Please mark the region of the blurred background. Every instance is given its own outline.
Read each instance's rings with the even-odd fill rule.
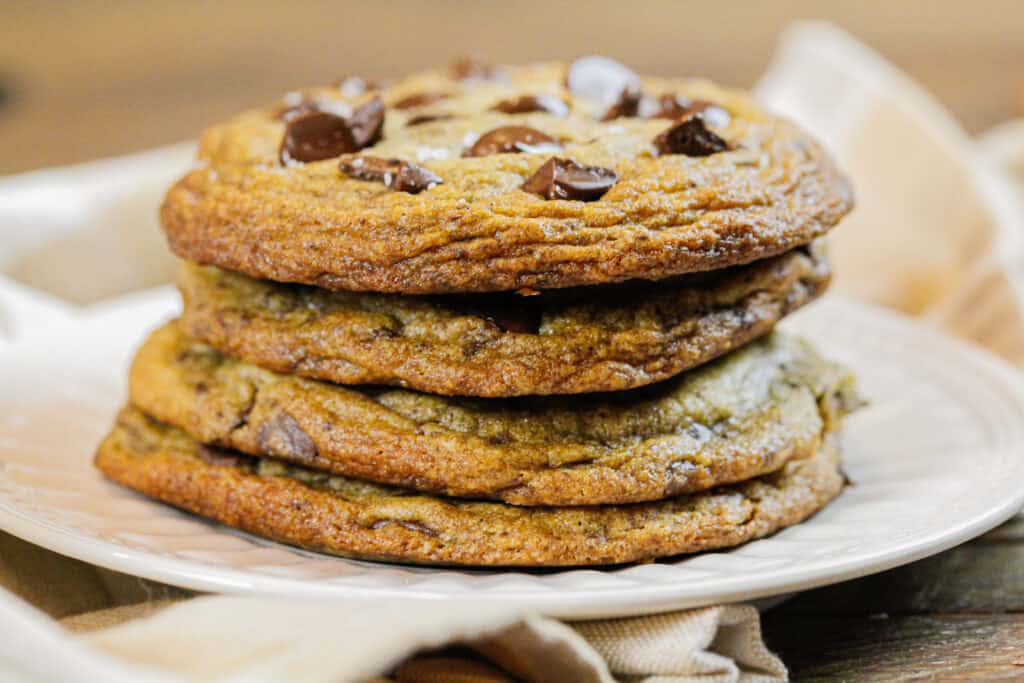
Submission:
[[[932,0],[816,2],[812,0],[730,3],[658,0],[605,3],[576,0],[534,0],[519,2],[398,1],[268,2],[0,0],[0,174],[121,154],[192,138],[206,125],[246,107],[264,103],[297,86],[330,82],[345,74],[388,76],[449,61],[460,54],[478,54],[495,61],[514,62],[563,58],[596,52],[615,57],[644,73],[706,76],[732,85],[751,86],[766,65],[779,31],[794,18],[820,18],[835,22],[881,52],[937,96],[972,133],[1024,112],[1024,3],[1019,0]]]

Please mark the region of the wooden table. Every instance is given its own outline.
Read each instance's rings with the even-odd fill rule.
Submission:
[[[643,71],[674,74],[683,71],[742,85],[752,83],[768,59],[778,30],[794,17],[823,16],[852,30],[933,91],[974,132],[1024,110],[1024,4],[1015,0],[963,2],[918,0],[884,4],[845,0],[824,6],[811,0],[735,5],[665,0],[599,5],[580,0],[474,4],[445,0],[430,2],[318,2],[302,3],[242,2],[117,3],[82,0],[74,3],[44,1],[6,5],[0,31],[0,173],[123,153],[191,137],[208,123],[267,100],[296,85],[324,82],[346,73],[391,74],[452,58],[452,51],[488,54],[496,60],[562,58],[593,51],[614,55]],[[901,569],[804,594],[765,616],[764,634],[799,680],[1024,679],[1024,517],[974,542]],[[103,590],[62,593],[59,586],[72,574],[88,577],[89,567],[55,570],[48,593],[28,596],[58,617],[103,606]],[[45,553],[0,534],[8,559],[40,562]]]
[[[1024,680],[1024,514],[979,539],[922,561],[876,575],[804,593],[767,614],[763,620],[763,631],[769,646],[783,657],[795,680],[862,682],[909,680]]]

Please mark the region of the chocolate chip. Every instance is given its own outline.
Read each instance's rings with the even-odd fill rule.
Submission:
[[[196,453],[198,457],[208,464],[216,466],[227,466],[236,467],[242,465],[245,459],[239,455],[229,450],[204,444],[199,444],[196,449]]]
[[[462,156],[473,157],[487,156],[495,154],[525,152],[550,152],[561,147],[554,138],[532,128],[521,126],[503,126],[484,133]]]
[[[448,120],[454,118],[452,114],[442,113],[431,114],[422,114],[411,117],[406,122],[405,126],[415,126],[431,122],[442,120]]]
[[[522,187],[524,191],[539,195],[547,199],[562,199],[588,201],[594,201],[603,196],[617,181],[617,175],[613,170],[602,167],[582,165],[568,159],[553,157],[543,165],[523,183]]]
[[[706,156],[729,149],[728,144],[720,137],[705,127],[703,118],[699,115],[691,115],[677,122],[654,138],[653,143],[660,154],[683,154],[689,156]]]
[[[516,311],[493,312],[485,317],[503,331],[524,334],[538,334],[541,323],[541,315],[539,309],[525,309]]]
[[[281,412],[270,421],[262,423],[257,433],[257,444],[267,455],[290,458],[302,462],[314,462],[318,455],[318,449],[312,439],[302,428],[294,417],[287,413]]]
[[[603,121],[607,121],[622,117],[634,117],[638,116],[640,104],[642,99],[641,93],[637,90],[623,89],[617,100],[606,112],[602,118]]]
[[[621,99],[624,93],[639,95],[641,88],[640,79],[634,72],[618,62],[609,58],[600,56],[591,56],[578,59],[571,63],[566,74],[566,85],[575,96],[609,106],[613,105]]]
[[[503,100],[491,107],[492,110],[510,114],[519,114],[535,112],[546,112],[558,116],[566,116],[569,111],[568,105],[562,99],[548,95],[527,95]]]
[[[360,149],[356,142],[348,122],[343,118],[334,114],[315,110],[289,119],[279,153],[281,163],[286,165],[292,162],[312,162],[339,156],[346,153],[356,152]]]
[[[380,140],[384,122],[384,105],[380,97],[375,97],[356,108],[348,119],[353,138],[358,146],[358,150],[374,144]]]
[[[688,116],[701,110],[699,107],[700,102],[695,102],[686,97],[673,94],[665,94],[658,98],[657,103],[657,108],[650,115],[651,118],[666,118],[674,120]]]
[[[537,334],[540,329],[545,302],[542,296],[524,296],[514,293],[501,292],[478,295],[451,295],[442,299],[444,305],[474,316],[483,318],[505,332],[528,334]]]
[[[674,497],[684,492],[690,482],[690,475],[697,470],[697,466],[693,463],[689,461],[675,461],[670,464],[666,473],[668,478],[663,491],[664,497]]]
[[[411,163],[397,159],[386,159],[364,156],[343,159],[340,163],[340,170],[346,175],[356,179],[381,183],[393,189],[413,194],[429,189],[443,182],[441,178],[427,169]]]
[[[627,117],[637,117],[639,114],[639,110],[644,97],[642,93],[638,90],[632,90],[627,88],[622,90],[619,96],[615,101],[605,112],[601,119],[603,121],[610,121],[618,118]]]
[[[378,96],[358,107],[347,117],[322,109],[328,105],[314,101],[304,101],[285,111],[281,117],[287,124],[279,155],[282,163],[286,165],[292,162],[310,162],[336,157],[346,153],[356,152],[379,141],[384,124],[384,104]]]
[[[450,97],[448,93],[432,92],[424,92],[407,96],[395,102],[392,106],[398,109],[408,109],[433,103]]]
[[[456,80],[468,80],[477,79],[481,80],[493,78],[496,72],[492,66],[478,59],[465,57],[459,59],[452,63],[450,70],[452,77]]]
[[[678,119],[700,114],[708,124],[715,126],[722,126],[727,125],[730,119],[729,113],[721,107],[705,100],[692,100],[684,96],[672,94],[666,94],[658,98],[655,109],[646,117],[656,118]]]

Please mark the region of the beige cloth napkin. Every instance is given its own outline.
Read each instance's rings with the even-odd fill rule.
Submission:
[[[359,681],[383,674],[415,651],[466,642],[502,668],[526,681],[766,682],[785,680],[785,668],[761,641],[757,612],[750,606],[721,606],[648,617],[568,624],[503,608],[481,606],[468,611],[432,604],[347,601],[343,603],[239,597],[203,597],[173,602],[185,594],[55,556],[0,534],[0,582],[53,615],[79,614],[60,625],[23,603],[0,594],[0,681]],[[1024,363],[1024,332],[1020,307],[1024,269],[1021,199],[1004,169],[1016,169],[1024,188],[1024,123],[995,130],[980,145],[968,139],[944,111],[908,79],[852,38],[825,24],[801,24],[788,31],[758,90],[767,104],[796,119],[825,140],[855,179],[860,207],[836,234],[833,251],[838,261],[838,288],[918,315],[978,341],[1016,361]],[[97,238],[110,248],[125,249],[123,237],[145,218],[113,221],[113,233],[82,235],[70,229],[55,238],[27,245],[0,244],[0,268],[26,283],[79,303],[122,290],[167,266],[162,244],[127,237],[134,270],[115,282],[103,279],[110,250],[90,247]],[[51,301],[36,293],[30,305],[9,288],[0,290],[0,340],[22,324],[34,324]],[[53,253],[67,257],[66,268],[51,268]],[[97,612],[109,604],[135,605]],[[479,675],[458,680],[500,680]]]

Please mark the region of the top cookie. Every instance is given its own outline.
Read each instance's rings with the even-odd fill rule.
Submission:
[[[744,94],[701,81],[641,78],[611,60],[593,57],[566,64],[489,68],[474,64],[417,74],[379,90],[351,77],[335,87],[293,93],[269,109],[249,112],[205,132],[200,147],[201,164],[170,189],[160,214],[173,251],[185,258],[238,271],[257,278],[311,284],[330,289],[415,294],[552,288],[663,277],[745,263],[787,251],[829,231],[852,207],[851,189],[819,145],[793,124],[765,113]]]

